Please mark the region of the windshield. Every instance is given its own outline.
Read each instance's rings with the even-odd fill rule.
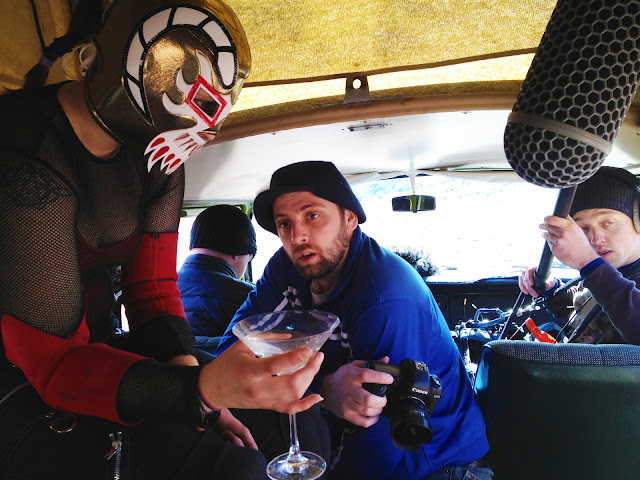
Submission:
[[[413,193],[408,177],[353,187],[368,216],[366,223],[362,225],[363,231],[374,238],[383,246],[392,250],[419,249],[424,253],[439,272],[429,278],[430,281],[467,282],[489,277],[507,277],[519,275],[523,268],[538,264],[544,247],[544,240],[538,227],[545,216],[553,213],[559,190],[539,187],[525,182],[498,183],[474,181],[438,176],[423,176],[415,179],[415,193],[436,197],[435,211],[411,212],[394,212],[391,208],[391,197]],[[563,278],[576,276],[576,272],[555,261],[553,275]]]
[[[538,227],[545,216],[553,212],[559,190],[539,187],[525,182],[481,182],[441,176],[423,176],[415,178],[415,193],[436,197],[436,210],[420,212],[393,212],[390,199],[395,196],[413,194],[409,178],[384,180],[353,186],[354,192],[360,200],[367,215],[367,221],[360,226],[364,232],[390,250],[416,250],[426,256],[437,273],[429,277],[429,282],[469,282],[492,277],[515,277],[526,267],[538,264],[544,247],[544,240]],[[254,220],[257,237],[258,253],[252,263],[252,280],[257,281],[271,256],[282,245],[277,237],[261,228]],[[181,223],[178,269],[188,254],[189,233],[194,217],[184,217]],[[561,278],[573,278],[577,273],[554,260],[552,275]]]

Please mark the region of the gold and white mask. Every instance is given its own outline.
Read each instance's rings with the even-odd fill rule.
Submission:
[[[145,151],[145,155],[150,153],[148,160],[148,171],[158,162],[167,175],[171,173],[208,141],[214,138],[216,133],[214,129],[230,111],[232,106],[230,95],[222,95],[205,79],[212,78],[212,73],[208,63],[202,55],[197,52],[201,73],[192,85],[187,84],[182,75],[182,69],[178,73],[176,82],[178,87],[186,96],[185,103],[176,104],[164,93],[163,98],[163,103],[167,111],[175,115],[191,116],[196,119],[196,124],[192,127],[164,132],[158,135],[150,142]]]
[[[94,116],[105,129],[122,144],[148,156],[147,166],[150,171],[156,164],[167,174],[172,173],[191,155],[215,136],[222,122],[236,102],[243,83],[250,69],[250,54],[245,34],[235,14],[220,1],[194,1],[151,8],[151,4],[163,3],[158,0],[133,2],[119,0],[108,10],[104,27],[95,39],[98,55],[97,60],[86,76],[86,95]],[[127,36],[123,35],[123,24],[131,24]],[[132,16],[139,19],[135,22],[131,21]]]

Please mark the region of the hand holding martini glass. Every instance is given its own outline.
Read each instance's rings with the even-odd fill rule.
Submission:
[[[330,313],[316,310],[287,310],[285,311],[264,313],[249,317],[237,323],[232,329],[233,333],[259,357],[267,357],[287,352],[305,346],[311,349],[314,353],[319,350],[339,323],[338,317]],[[274,480],[285,480],[300,479],[311,480],[320,477],[326,469],[326,462],[319,456],[311,452],[301,452],[298,440],[295,414],[289,415],[290,425],[290,446],[288,452],[273,459],[267,466],[267,475]],[[305,366],[303,362],[293,370],[279,373],[279,375],[290,374]]]

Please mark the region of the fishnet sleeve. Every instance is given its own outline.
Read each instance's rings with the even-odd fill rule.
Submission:
[[[145,195],[145,206],[142,213],[142,221],[143,239],[135,254],[122,268],[122,301],[125,306],[131,332],[130,336],[133,350],[143,355],[166,361],[175,356],[193,353],[193,337],[185,317],[177,282],[176,264],[177,232],[184,189],[184,168],[180,169],[168,176],[161,172],[159,168],[154,168],[148,175],[148,190]]]
[[[198,425],[201,420],[196,396],[199,368],[185,367],[160,363],[138,362],[130,367],[125,373],[121,381],[117,397],[118,412],[132,419],[147,418],[172,418]],[[184,166],[167,176],[163,173],[158,174],[159,169],[154,169],[149,175],[152,186],[147,205],[142,217],[142,229],[144,234],[169,233],[177,232],[184,191]],[[193,339],[186,319],[176,316],[157,316],[155,312],[146,312],[147,319],[130,316],[132,343],[138,347],[134,349],[145,353],[175,351],[176,347],[186,353],[192,352]],[[123,265],[124,278],[132,265]],[[144,284],[139,283],[132,287],[139,290]],[[173,340],[168,342],[167,331]],[[122,294],[126,299],[129,294]]]
[[[184,192],[184,183],[185,177],[184,166],[182,166],[170,175],[166,175],[161,172],[159,168],[154,168],[149,174],[151,186],[147,201],[147,205],[144,211],[142,220],[144,233],[173,233],[178,231],[179,224]]]

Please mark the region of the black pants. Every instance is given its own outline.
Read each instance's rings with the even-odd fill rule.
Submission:
[[[289,416],[271,410],[254,410],[232,409],[232,413],[250,430],[260,450],[266,458],[267,462],[279,455],[287,452],[289,448]],[[320,455],[329,464],[331,452],[329,429],[324,419],[321,415],[319,405],[315,406],[306,411],[298,413],[296,417],[296,422],[300,447],[304,451],[310,451]],[[213,360],[214,356],[209,356],[206,351],[196,349],[200,364],[206,364]]]
[[[146,421],[134,427],[127,427],[99,418],[55,412],[42,402],[36,391],[25,382],[18,369],[0,372],[0,463],[0,479],[76,479],[101,480],[115,477],[117,454],[106,460],[105,455],[112,447],[110,434],[115,438],[121,433],[122,443],[120,459],[120,480],[154,480],[265,479],[266,460],[261,453],[251,449],[228,445],[214,430],[199,432],[191,425]]]
[[[260,450],[266,458],[267,462],[279,455],[287,452],[289,448],[289,415],[267,410],[232,410],[233,414],[249,428]],[[319,405],[315,406],[306,411],[298,413],[296,417],[296,422],[300,447],[304,451],[310,451],[320,455],[329,464],[331,452],[329,430],[327,424],[321,415]]]

